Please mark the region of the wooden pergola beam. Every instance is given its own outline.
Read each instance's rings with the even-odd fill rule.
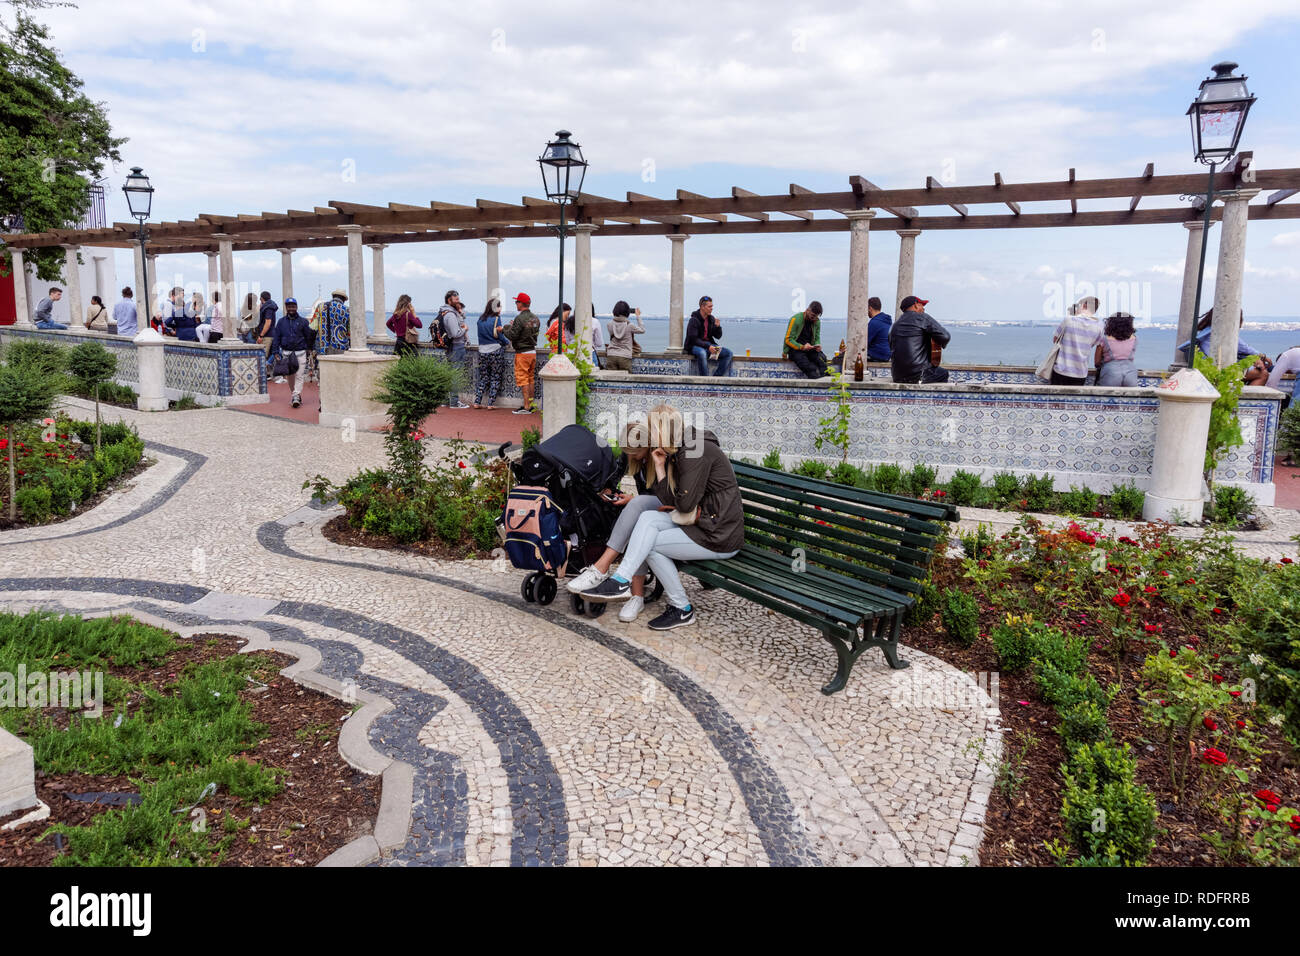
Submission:
[[[740,211],[736,214],[752,219],[760,221],[768,221],[770,217],[768,213],[764,212],[750,212]],[[731,190],[732,198],[737,199],[757,196],[757,194],[739,187],[733,186]]]
[[[1147,163],[1141,178],[1145,180],[1150,180],[1154,174],[1154,162]],[[1142,197],[1143,193],[1135,193],[1130,200],[1129,209],[1130,212],[1135,211]]]
[[[1300,192],[1300,189],[1293,188],[1289,189],[1279,190],[1269,195],[1266,200],[1266,206],[1272,206]]]
[[[797,210],[792,209],[783,210],[784,214],[798,219],[807,220],[814,220],[814,215],[810,210],[802,209]],[[791,183],[789,186],[789,195],[792,197],[812,195],[813,191],[804,187]]]
[[[863,176],[857,175],[851,175],[849,179],[855,196],[861,197],[867,206],[882,209],[901,219],[912,219],[918,215],[917,209],[913,207],[887,204],[879,201],[871,194],[883,194],[884,190]]]
[[[706,196],[681,189],[677,189],[676,195],[679,200],[708,200]],[[724,213],[718,213],[706,214],[700,213],[697,218],[710,220],[718,222],[727,222],[727,215]]]
[[[681,214],[653,215],[634,210],[634,214],[642,219],[665,224],[684,224],[692,222],[690,217]],[[656,206],[661,206],[667,202],[681,202],[681,200],[668,201],[660,200],[655,197],[627,191],[627,205],[632,206],[639,204],[650,204]],[[612,218],[610,214],[601,213],[601,218]],[[596,197],[592,197],[596,200],[596,205],[600,205],[601,200]],[[602,200],[606,202],[615,202],[612,200]],[[587,215],[596,215],[594,212]],[[588,204],[584,203],[584,207]]]
[[[945,187],[931,176],[926,176],[926,190],[941,190]],[[967,207],[963,204],[955,202],[947,202],[948,205],[964,217],[968,215]]]
[[[1077,214],[1077,198],[1072,194],[1069,199],[1071,211],[1072,214]],[[1076,181],[1076,170],[1072,166],[1069,170],[1068,181],[1072,187]]]
[[[1021,213],[1021,208],[1018,203],[1011,201],[1005,201],[1006,206],[1010,209],[1013,215],[1019,216]],[[994,172],[994,185],[1000,189],[1003,185],[1003,179],[1000,172]]]

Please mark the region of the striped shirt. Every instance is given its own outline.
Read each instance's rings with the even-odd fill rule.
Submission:
[[[1086,315],[1067,316],[1056,329],[1053,339],[1059,339],[1060,351],[1053,370],[1059,375],[1076,378],[1086,377],[1093,360],[1095,349],[1104,339],[1104,326],[1099,319]]]

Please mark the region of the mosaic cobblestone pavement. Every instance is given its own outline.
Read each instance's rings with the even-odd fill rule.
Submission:
[[[698,625],[661,634],[614,617],[577,618],[562,599],[546,609],[524,604],[517,595],[521,574],[483,561],[451,562],[333,545],[320,530],[333,511],[312,508],[302,482],[317,471],[337,480],[382,460],[380,435],[362,432],[346,443],[338,431],[219,409],[149,414],[110,409],[107,416],[136,424],[157,463],[104,505],[62,524],[0,535],[0,607],[144,612],[186,627],[252,624],[320,651],[320,673],[389,699],[394,706],[367,728],[371,747],[413,768],[415,781],[407,842],[376,860],[376,865],[785,865],[974,864],[999,738],[997,719],[976,679],[915,650],[904,650],[912,668],[890,672],[879,654],[863,656],[845,692],[826,698],[818,690],[833,670],[833,653],[816,633],[732,596],[688,586],[700,610]],[[84,403],[68,400],[72,414],[84,414]]]

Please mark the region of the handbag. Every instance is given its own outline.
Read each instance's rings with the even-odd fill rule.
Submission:
[[[274,363],[273,374],[277,377],[285,377],[296,374],[299,368],[299,364],[296,354],[292,352],[287,353],[281,352],[278,355]]]
[[[419,338],[419,330],[413,326],[408,321],[403,337],[405,342],[413,345],[418,344]]]
[[[1061,348],[1061,344],[1058,340],[1053,345],[1042,362],[1039,365],[1035,371],[1035,377],[1041,381],[1050,383],[1051,375],[1057,361]]]

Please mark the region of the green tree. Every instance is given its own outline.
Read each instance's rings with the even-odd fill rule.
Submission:
[[[79,221],[90,206],[90,185],[101,177],[106,160],[120,161],[119,147],[126,139],[113,137],[105,105],[84,95],[83,81],[65,66],[50,41],[49,29],[32,18],[32,12],[48,7],[70,5],[37,0],[7,0],[14,13],[14,23],[0,17],[0,215],[22,215],[24,232],[32,233],[68,228]],[[58,280],[63,262],[62,250],[54,247],[29,250],[28,256],[41,280]],[[7,273],[12,265],[7,250],[1,263]]]
[[[99,387],[110,380],[117,368],[117,357],[97,342],[86,342],[73,347],[67,355],[66,366],[68,373],[74,380],[79,390],[93,393],[95,404],[95,451],[100,449],[101,418],[99,400]]]
[[[11,521],[16,520],[16,462],[18,450],[15,440],[15,426],[47,415],[53,403],[57,387],[55,378],[37,368],[9,365],[0,366],[0,425],[4,425],[8,444],[8,516]]]
[[[440,357],[425,357],[406,355],[387,367],[370,399],[389,405],[390,428],[385,438],[393,480],[400,487],[411,489],[418,484],[423,464],[423,456],[417,430],[425,418],[447,402],[453,393],[463,388],[466,379],[463,370]]]

